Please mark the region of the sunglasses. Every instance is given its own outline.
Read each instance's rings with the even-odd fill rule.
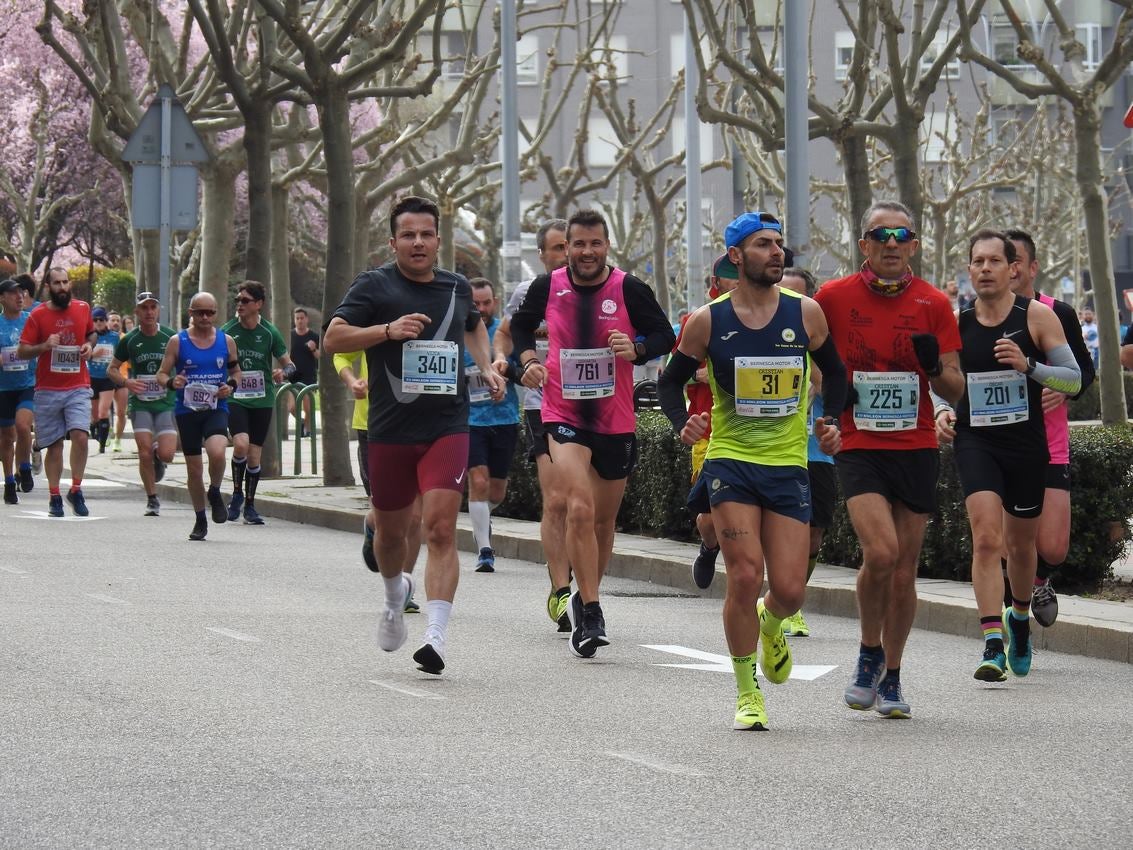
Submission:
[[[189,312],[194,315],[203,316],[214,316],[217,311],[213,309],[191,309]]]
[[[249,297],[238,297],[234,299],[236,303],[244,305],[253,303],[257,300]]]
[[[887,243],[891,238],[896,240],[899,243],[906,243],[916,238],[916,233],[912,229],[905,227],[878,227],[864,233],[864,237],[880,243]]]

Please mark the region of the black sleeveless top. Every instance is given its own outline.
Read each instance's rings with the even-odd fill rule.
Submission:
[[[1029,333],[1026,314],[1031,300],[1016,294],[1014,303],[1005,320],[996,327],[983,326],[978,320],[974,306],[959,312],[959,327],[962,344],[960,363],[965,376],[965,392],[956,409],[957,440],[975,439],[1011,450],[1047,454],[1045,427],[1041,403],[1042,386],[994,358],[994,345],[1000,339],[1006,337],[1017,344],[1025,356],[1042,363],[1046,358]]]

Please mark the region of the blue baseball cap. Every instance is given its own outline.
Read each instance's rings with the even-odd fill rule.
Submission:
[[[748,236],[756,231],[768,229],[783,233],[782,225],[776,217],[767,212],[757,211],[743,213],[734,219],[725,229],[725,244],[727,248],[737,246]]]
[[[94,307],[91,313],[92,319],[107,319],[108,317],[107,311],[102,307]]]

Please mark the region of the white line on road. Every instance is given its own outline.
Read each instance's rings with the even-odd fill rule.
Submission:
[[[85,593],[86,596],[95,600],[114,604],[129,605],[128,601],[104,594],[89,593]]]
[[[75,516],[53,517],[49,516],[46,512],[35,512],[25,510],[22,515],[15,515],[14,518],[38,520],[44,520],[54,522],[87,522],[105,519],[107,517],[93,516],[81,517]]]
[[[666,763],[649,759],[632,754],[607,751],[606,755],[642,766],[653,771],[668,774],[696,778],[700,778],[707,775],[704,773],[683,765]]]
[[[729,656],[719,655],[681,646],[667,645],[641,645],[645,648],[698,660],[702,663],[656,663],[652,665],[714,672],[729,673],[733,672]],[[790,678],[794,680],[812,681],[836,669],[835,665],[793,665]]]
[[[394,684],[377,680],[370,680],[370,682],[386,689],[409,696],[417,698],[433,700],[443,700],[444,696],[406,687],[395,685]]]
[[[21,570],[16,568],[0,566],[0,571],[2,571],[17,575],[27,575],[26,571]]]
[[[261,638],[251,635],[224,628],[216,627],[206,627],[206,630],[225,637],[240,641],[257,643],[261,642]]]

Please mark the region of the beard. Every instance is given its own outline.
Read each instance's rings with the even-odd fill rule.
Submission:
[[[72,295],[70,291],[55,291],[51,290],[49,293],[51,304],[60,309],[64,309],[68,307],[72,299]]]
[[[782,278],[782,269],[777,269],[770,271],[761,268],[754,276],[749,274],[745,271],[743,276],[745,280],[753,286],[763,289],[767,289],[781,282]]]

